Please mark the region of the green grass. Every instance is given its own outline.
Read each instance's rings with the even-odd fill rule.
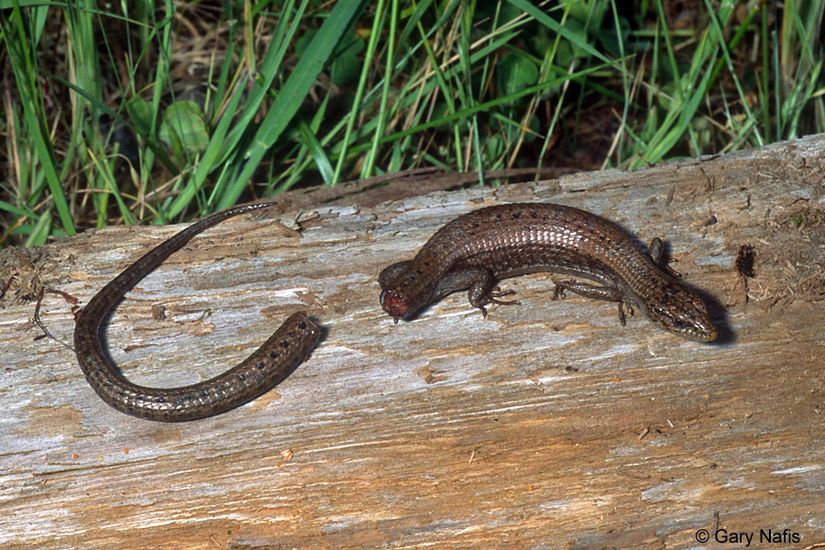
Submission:
[[[118,223],[163,223],[188,219],[299,185],[332,185],[339,181],[430,165],[453,171],[486,171],[500,168],[551,165],[587,169],[604,167],[637,168],[675,158],[731,151],[823,131],[822,22],[825,0],[743,2],[696,0],[678,3],[680,12],[663,0],[503,1],[290,0],[159,4],[151,11],[139,5],[0,0],[0,70],[2,74],[0,129],[5,144],[0,153],[0,244],[40,245],[51,236],[71,235],[81,228]],[[113,140],[112,136],[132,136],[134,144]]]

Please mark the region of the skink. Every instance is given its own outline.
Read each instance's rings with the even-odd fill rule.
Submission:
[[[485,305],[492,303],[510,303],[498,299],[507,293],[499,292],[496,286],[499,280],[523,274],[544,271],[583,278],[598,283],[594,285],[574,280],[555,281],[555,298],[562,296],[565,290],[596,299],[618,302],[620,321],[625,324],[624,308],[640,310],[661,328],[692,340],[711,341],[718,336],[704,300],[668,267],[662,264],[663,243],[654,238],[646,254],[625,231],[611,221],[586,211],[562,205],[525,203],[487,207],[460,216],[437,231],[412,260],[395,263],[384,269],[379,276],[381,291],[379,300],[384,310],[396,320],[413,317],[424,308],[451,293],[467,289],[470,303],[486,314]]]
[[[302,312],[293,313],[274,334],[255,352],[235,367],[211,379],[188,386],[164,389],[144,387],[128,382],[104,351],[100,336],[100,326],[128,291],[172,254],[199,233],[232,216],[271,206],[271,203],[255,203],[232,208],[209,216],[176,234],[147,253],[99,291],[77,315],[74,342],[77,358],[89,384],[107,404],[124,413],[141,418],[167,422],[194,420],[222,413],[255,399],[279,383],[306,358],[319,341],[321,330]]]

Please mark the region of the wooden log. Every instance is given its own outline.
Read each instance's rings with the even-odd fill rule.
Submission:
[[[360,207],[357,194],[345,194],[320,206],[288,207],[273,220],[242,218],[227,222],[196,239],[130,293],[110,321],[107,333],[110,354],[132,381],[167,387],[205,379],[237,362],[263,341],[289,313],[303,308],[322,322],[327,334],[312,356],[275,390],[236,411],[201,421],[170,426],[131,418],[108,408],[85,382],[72,351],[34,326],[31,296],[42,286],[70,294],[85,303],[108,279],[181,227],[117,227],[69,238],[35,251],[5,250],[0,258],[0,283],[16,272],[0,305],[3,383],[0,389],[0,545],[107,548],[323,547],[698,548],[705,528],[713,548],[751,533],[753,547],[804,547],[825,541],[825,370],[823,155],[825,134],[727,156],[674,163],[635,172],[608,171],[570,175],[556,180],[439,192]],[[619,326],[615,305],[576,297],[553,302],[551,275],[537,274],[504,281],[504,288],[516,290],[521,306],[493,306],[484,320],[461,293],[448,297],[414,321],[395,324],[378,306],[377,274],[389,263],[411,257],[436,229],[459,214],[488,205],[521,201],[557,202],[585,208],[623,224],[642,241],[661,235],[685,280],[711,294],[724,338],[714,346],[679,339],[638,316]],[[60,295],[46,294],[40,318],[58,341],[71,342],[74,325],[70,306]],[[749,276],[747,262],[736,259],[750,245],[756,256]]]

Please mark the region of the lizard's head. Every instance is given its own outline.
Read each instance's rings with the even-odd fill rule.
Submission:
[[[384,269],[379,276],[378,281],[381,287],[381,292],[379,296],[379,301],[383,309],[397,321],[402,318],[411,317],[427,304],[428,294],[418,285],[420,272],[413,268],[411,261],[403,261],[391,265]]]
[[[666,330],[686,338],[699,341],[714,341],[717,337],[717,330],[710,317],[706,303],[696,292],[677,281],[673,281],[664,285],[656,297],[645,304],[645,309],[648,317]]]

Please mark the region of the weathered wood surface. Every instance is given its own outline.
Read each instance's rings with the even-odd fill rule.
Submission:
[[[33,303],[17,300],[30,280],[20,274],[2,300],[0,339],[3,368],[0,389],[0,543],[11,546],[219,548],[284,547],[728,548],[745,544],[696,543],[697,529],[755,533],[750,548],[802,547],[825,541],[825,313],[823,194],[825,135],[722,158],[678,163],[632,173],[612,171],[574,175],[544,182],[436,193],[365,207],[356,206],[357,194],[320,207],[286,211],[276,217],[300,235],[270,220],[241,219],[225,222],[178,253],[127,297],[109,324],[110,353],[133,381],[160,386],[188,383],[216,374],[255,348],[291,312],[303,308],[321,320],[328,334],[312,356],[275,390],[253,403],[219,417],[178,426],[139,421],[108,408],[85,382],[72,352],[51,339],[37,339]],[[486,205],[517,201],[552,201],[583,207],[621,222],[643,240],[663,235],[686,280],[712,294],[727,340],[712,346],[678,339],[637,317],[620,327],[614,305],[572,296],[554,303],[550,275],[539,274],[506,281],[504,287],[517,290],[521,307],[493,307],[485,320],[457,293],[415,320],[396,324],[378,308],[376,276],[384,265],[411,256],[439,226],[459,214]],[[180,227],[109,228],[50,245],[34,264],[44,284],[87,301],[111,276]],[[47,294],[41,318],[57,338],[70,343],[74,319],[64,298]],[[756,247],[756,278],[743,279],[734,268],[740,246]],[[759,529],[802,537],[796,544],[759,544]],[[153,306],[164,306],[166,317],[152,314]]]

